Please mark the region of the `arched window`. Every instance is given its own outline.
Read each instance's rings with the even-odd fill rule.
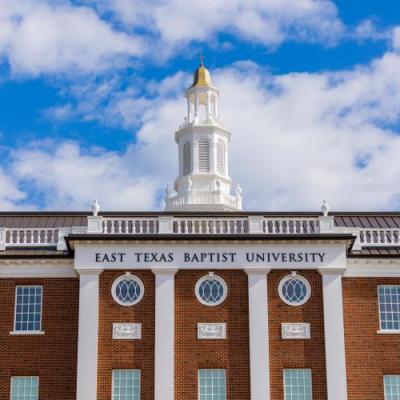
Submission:
[[[188,175],[191,173],[192,169],[192,150],[191,143],[188,142],[184,144],[183,149],[183,175]]]
[[[217,172],[222,175],[225,175],[225,145],[223,141],[221,139],[217,144]]]
[[[207,139],[201,139],[199,142],[199,171],[202,172],[209,172],[210,170],[210,147],[209,143]]]

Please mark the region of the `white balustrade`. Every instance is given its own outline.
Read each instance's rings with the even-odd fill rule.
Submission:
[[[360,228],[358,233],[357,240],[358,244],[362,246],[383,247],[400,246],[400,228]]]
[[[282,234],[286,235],[301,234],[315,234],[319,233],[319,218],[289,218],[269,217],[265,217],[264,222],[264,233],[271,234]]]
[[[100,217],[98,233],[108,235],[156,235],[169,234],[182,235],[186,234],[195,235],[250,235],[254,234],[275,235],[311,235],[320,233],[320,219],[316,217],[278,217],[257,215],[257,224],[251,224],[250,220],[254,222],[254,215],[231,215],[225,216],[197,216],[189,217],[177,215],[144,216],[132,217]],[[0,228],[0,251],[11,247],[55,247],[64,249],[60,244],[69,233],[90,234],[86,227],[64,228],[6,228]],[[362,247],[389,247],[400,246],[400,228],[358,228],[350,227],[357,232],[355,249],[362,249]],[[346,227],[335,227],[334,233],[346,232]]]
[[[7,247],[26,247],[37,246],[35,247],[44,246],[53,246],[57,245],[58,239],[58,228],[12,228],[6,230],[5,238]]]
[[[106,234],[154,234],[158,233],[158,218],[103,218],[103,233]]]
[[[171,233],[178,234],[244,234],[248,233],[248,222],[247,218],[209,218],[193,217],[191,218],[175,218],[173,225],[173,232]]]

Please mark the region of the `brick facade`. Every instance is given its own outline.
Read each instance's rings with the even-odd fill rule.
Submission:
[[[281,278],[287,275],[290,271],[272,271],[268,276],[269,327],[270,349],[271,399],[276,400],[283,399],[283,368],[308,368],[312,370],[313,394],[314,399],[323,400],[327,398],[325,366],[324,333],[322,290],[322,277],[317,271],[302,271],[298,273],[308,279],[312,289],[312,294],[310,300],[302,306],[296,307],[286,305],[280,298],[278,292],[278,286]],[[308,322],[311,326],[311,340],[285,340],[281,338],[281,322]]]
[[[154,354],[155,298],[155,281],[154,274],[150,271],[130,271],[135,275],[139,277],[143,282],[145,289],[144,298],[137,304],[130,307],[125,307],[117,304],[112,298],[111,291],[113,281],[124,273],[124,271],[105,271],[100,275],[99,316],[98,386],[98,395],[97,400],[110,400],[112,390],[112,369],[141,369],[141,400],[154,400]],[[142,340],[112,340],[112,323],[122,323],[120,322],[142,323]]]
[[[76,392],[77,348],[78,327],[79,279],[52,279],[0,279],[0,301],[1,307],[0,330],[0,399],[10,399],[10,380],[12,376],[39,376],[39,400],[76,400]],[[16,285],[43,285],[43,299],[42,330],[46,333],[43,335],[9,335],[13,331],[15,298],[15,289]]]
[[[344,278],[343,283],[343,292],[344,310],[348,393],[349,400],[376,400],[384,398],[383,376],[387,374],[400,374],[400,348],[399,335],[383,334],[376,333],[379,329],[379,314],[377,286],[383,284],[400,284],[400,279],[380,278]]]
[[[40,400],[55,400],[62,392],[62,400],[76,399],[76,381],[79,287],[79,278],[45,279],[0,279],[0,299],[2,308],[0,323],[0,398],[9,399],[10,376],[40,376]],[[197,400],[197,369],[202,368],[222,368],[227,370],[228,400],[250,400],[248,301],[247,275],[242,271],[227,270],[218,272],[228,284],[229,293],[224,303],[215,307],[206,307],[198,302],[194,294],[195,283],[207,272],[183,270],[175,275],[175,370],[175,400]],[[100,277],[98,400],[110,400],[113,369],[136,368],[141,370],[142,400],[154,400],[154,363],[155,279],[152,271],[131,271],[144,282],[145,294],[140,303],[132,307],[124,307],[115,303],[111,295],[112,282],[124,271],[104,271]],[[343,278],[343,292],[348,394],[348,400],[379,400],[384,398],[383,378],[384,374],[400,374],[400,345],[397,335],[379,334],[379,320],[377,286],[381,284],[400,284],[400,279],[388,278]],[[292,307],[282,302],[278,294],[279,281],[290,271],[274,271],[268,274],[268,297],[270,352],[271,400],[283,400],[283,368],[308,368],[312,370],[314,399],[327,400],[326,385],[322,288],[322,277],[317,271],[298,272],[309,280],[312,288],[312,296],[304,306]],[[16,285],[43,285],[43,310],[42,325],[45,335],[9,335],[13,328]],[[142,340],[112,340],[112,322],[142,322]],[[197,322],[225,322],[227,326],[227,340],[197,340]],[[311,326],[311,340],[282,340],[281,335],[281,322],[309,322]]]
[[[208,307],[199,303],[195,296],[195,285],[198,279],[208,273],[204,271],[178,271],[175,277],[175,312],[176,316],[175,325],[176,340],[175,345],[175,400],[198,400],[197,370],[201,368],[219,368],[227,370],[227,400],[250,400],[249,346],[248,337],[248,303],[247,274],[242,271],[221,271],[217,273],[226,281],[229,289],[227,299],[220,305],[213,307]],[[225,322],[227,326],[227,340],[197,340],[197,326],[198,322]]]

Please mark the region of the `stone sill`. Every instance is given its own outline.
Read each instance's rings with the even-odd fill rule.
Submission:
[[[46,333],[43,331],[13,331],[9,333],[11,334],[9,335],[20,336],[32,336],[39,335],[43,335]]]
[[[400,335],[400,330],[378,330],[377,333],[380,334],[387,334],[391,335],[396,334]]]

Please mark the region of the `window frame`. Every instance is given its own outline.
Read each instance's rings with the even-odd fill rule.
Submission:
[[[115,386],[114,377],[114,371],[137,371],[139,374],[139,400],[141,400],[142,396],[142,383],[141,385],[142,376],[141,369],[133,368],[117,368],[112,370],[112,387],[111,400],[116,400],[114,397],[114,390]]]
[[[311,285],[307,279],[302,275],[301,275],[296,272],[292,272],[291,274],[283,276],[280,280],[279,284],[278,285],[278,293],[281,300],[287,305],[295,307],[303,306],[305,304],[309,301],[312,295],[312,290]],[[284,285],[287,281],[291,279],[295,279],[295,278],[299,279],[306,286],[307,294],[304,299],[299,302],[294,303],[287,300],[283,294],[282,290]]]
[[[121,275],[114,279],[111,289],[111,292],[113,300],[118,304],[125,307],[129,307],[134,306],[140,303],[142,300],[145,294],[145,288],[142,280],[136,275],[132,274],[128,272],[122,275]],[[125,303],[123,302],[118,298],[116,293],[116,289],[119,283],[126,279],[131,279],[135,281],[138,285],[140,289],[140,294],[139,296],[134,302],[130,303]]]
[[[43,334],[43,309],[44,289],[44,285],[36,284],[34,285],[16,285],[15,287],[14,310],[14,319],[13,330],[10,334],[17,335],[28,335]],[[17,319],[17,308],[18,288],[31,288],[33,287],[40,287],[41,289],[41,298],[40,311],[39,330],[18,330],[16,329]]]
[[[313,380],[312,369],[310,368],[284,368],[282,372],[283,382],[284,400],[287,400],[286,395],[287,395],[287,391],[285,377],[285,371],[293,370],[302,371],[309,371],[310,373],[310,396],[311,400],[313,400]]]
[[[37,400],[39,400],[40,384],[40,377],[35,375],[33,376],[26,376],[12,375],[10,379],[10,400],[13,400],[13,379],[18,378],[26,378],[37,379],[37,390],[36,397],[37,395]]]
[[[391,329],[383,328],[382,325],[382,320],[380,306],[381,305],[380,300],[380,295],[379,291],[380,287],[389,286],[395,286],[399,287],[399,298],[400,296],[400,285],[398,284],[378,284],[377,287],[377,301],[379,320],[379,328],[378,333],[389,334],[400,334],[400,310],[399,313],[399,328],[397,329]],[[400,306],[400,301],[399,303],[399,308]]]
[[[197,371],[197,375],[198,395],[198,400],[201,400],[201,394],[200,375],[200,371],[204,371],[211,370],[216,371],[216,370],[220,371],[224,371],[225,387],[225,400],[229,399],[228,398],[228,385],[227,370],[224,368],[198,368]]]
[[[216,274],[212,273],[208,273],[208,274],[201,276],[197,281],[195,287],[195,294],[196,298],[201,304],[205,306],[214,307],[222,304],[226,299],[228,295],[228,286],[225,280],[220,276]],[[210,279],[214,279],[216,280],[222,285],[224,292],[223,296],[218,301],[214,303],[210,303],[204,300],[200,295],[200,294],[199,290],[201,285],[204,281]]]

